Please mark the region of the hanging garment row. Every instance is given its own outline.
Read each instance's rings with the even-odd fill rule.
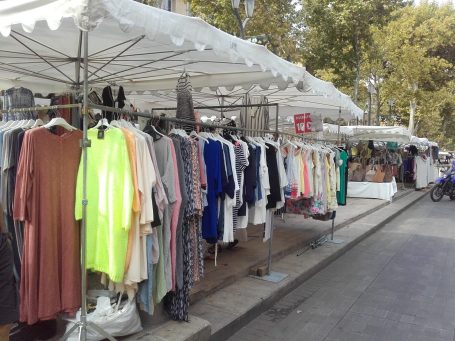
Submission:
[[[167,136],[151,125],[142,132],[126,120],[108,122],[102,119],[96,127],[87,132],[92,145],[87,150],[88,163],[87,174],[87,269],[102,273],[102,281],[118,292],[126,291],[131,299],[136,296],[142,308],[152,314],[156,305],[163,301],[171,316],[178,320],[188,320],[189,289],[204,276],[204,240],[210,243],[233,241],[236,230],[246,231],[247,224],[265,224],[264,241],[270,237],[272,210],[284,207],[287,199],[313,198],[310,213],[321,213],[336,209],[336,186],[339,172],[333,150],[320,146],[296,145],[300,142],[278,143],[268,138],[241,136],[232,133],[196,132],[187,133],[180,129],[173,129]],[[22,258],[20,274],[20,320],[29,323],[55,318],[59,313],[74,313],[80,308],[79,230],[78,221],[82,215],[82,171],[80,141],[83,133],[56,117],[54,124],[32,128],[35,122],[17,128],[9,130],[3,135],[2,196],[4,207],[9,207],[9,231],[24,231],[16,234],[18,257]],[[63,133],[53,132],[53,125],[59,125],[67,130]],[[17,165],[17,174],[15,178],[13,165]],[[300,179],[291,174],[300,174]]]
[[[299,214],[320,219],[329,218],[332,212],[336,210],[339,205],[346,205],[347,181],[347,162],[348,156],[347,152],[332,145],[331,147],[321,144],[315,144],[311,145],[304,142],[292,141],[286,141],[281,147],[285,156],[285,160],[287,175],[289,180],[289,184],[286,188],[285,194],[287,199],[286,204],[286,211],[289,213]]]
[[[80,304],[80,285],[77,281],[79,271],[79,232],[75,224],[62,230],[58,220],[74,216],[74,193],[62,191],[65,182],[58,181],[62,174],[71,174],[71,169],[76,175],[79,159],[72,164],[66,162],[65,153],[56,142],[60,137],[52,133],[62,122],[58,117],[39,129],[43,122],[39,119],[2,122],[0,127],[1,155],[1,200],[4,216],[4,229],[14,237],[14,261],[17,280],[20,276],[20,316],[33,323],[38,321],[38,311],[43,320],[55,317],[54,306],[59,305],[59,311],[75,312]],[[76,129],[65,122],[66,129],[72,130],[64,137],[78,146],[81,136]],[[68,291],[60,295],[61,278],[65,281],[71,281],[71,285],[67,286]],[[65,207],[59,198],[68,195],[73,201],[72,205]],[[47,291],[37,292],[38,284],[43,287],[47,287]],[[36,175],[40,179],[33,187],[31,181]],[[62,252],[60,243],[67,243],[67,248]],[[32,155],[35,157],[23,159],[26,155]],[[70,288],[74,283],[75,291]],[[79,147],[76,154],[80,155]]]

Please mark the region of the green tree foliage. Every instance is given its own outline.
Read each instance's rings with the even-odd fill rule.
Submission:
[[[304,40],[303,49],[307,68],[315,74],[333,82],[337,86],[343,89],[351,89],[355,102],[358,98],[359,84],[362,77],[361,72],[365,57],[371,46],[372,40],[372,27],[385,25],[391,17],[391,13],[397,9],[406,5],[408,1],[396,0],[302,0],[301,18],[304,25]]]
[[[451,5],[439,7],[433,2],[423,1],[421,5],[414,6],[412,1],[394,0],[257,0],[253,17],[246,27],[246,36],[266,35],[268,41],[267,46],[271,51],[292,62],[302,62],[310,72],[321,78],[331,81],[343,92],[351,94],[361,108],[365,108],[368,83],[375,89],[372,100],[373,114],[385,124],[409,124],[411,111],[415,120],[415,134],[437,140],[443,146],[455,149],[455,12]],[[231,7],[231,0],[190,0],[192,15],[198,16],[220,29],[239,36],[239,27]],[[162,0],[137,0],[152,5],[161,6]],[[242,0],[241,17],[246,18]],[[389,102],[393,98],[393,107],[389,107]]]
[[[265,35],[268,41],[266,45],[271,51],[285,59],[295,62],[301,62],[301,55],[299,48],[301,36],[298,18],[298,12],[297,8],[292,0],[256,0],[253,18],[247,23],[245,36],[254,36]],[[194,16],[198,16],[218,28],[234,35],[239,35],[239,27],[231,7],[231,0],[191,0],[191,11]],[[242,18],[246,18],[242,0],[240,7]]]
[[[148,5],[156,7],[159,7],[161,5],[162,1],[160,0],[135,0],[135,1]]]
[[[374,33],[374,45],[378,52],[374,56],[370,56],[370,61],[382,66],[378,71],[381,75],[382,99],[393,98],[397,99],[396,110],[400,113],[403,123],[409,122],[410,116],[415,115],[415,131],[417,135],[429,137],[448,144],[453,143],[455,136],[455,87],[454,79],[455,73],[454,65],[455,59],[455,12],[452,6],[438,6],[429,2],[416,7],[408,7],[394,13],[395,19],[387,25]],[[409,108],[415,103],[415,112]]]

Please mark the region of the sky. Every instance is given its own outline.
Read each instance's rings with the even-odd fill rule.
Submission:
[[[438,3],[439,4],[454,3],[454,0],[432,0]],[[421,0],[414,0],[415,3],[418,4],[423,1]]]

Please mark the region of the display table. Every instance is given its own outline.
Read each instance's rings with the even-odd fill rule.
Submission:
[[[347,197],[356,198],[367,198],[380,199],[384,200],[391,201],[393,196],[397,191],[397,185],[394,177],[393,181],[388,183],[361,182],[348,182]]]

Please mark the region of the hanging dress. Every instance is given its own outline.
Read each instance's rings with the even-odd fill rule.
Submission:
[[[54,319],[61,312],[74,313],[80,308],[80,259],[79,228],[74,216],[76,181],[81,152],[80,143],[82,132],[76,130],[65,133],[61,136],[55,135],[45,128],[36,128],[26,132],[23,142],[18,168],[13,211],[15,220],[25,221],[23,260],[21,272],[20,293],[21,298],[20,313],[20,320],[32,324],[40,320]]]

